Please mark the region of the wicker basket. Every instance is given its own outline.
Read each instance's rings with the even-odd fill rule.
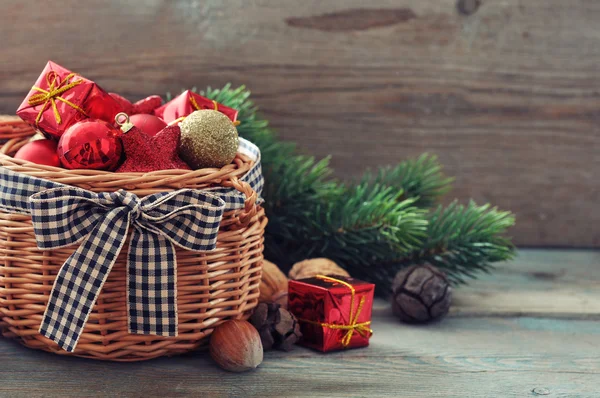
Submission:
[[[247,318],[257,302],[263,257],[263,234],[267,221],[263,209],[255,204],[257,195],[248,184],[237,179],[252,167],[252,161],[240,153],[231,164],[221,169],[206,169],[193,171],[171,170],[148,173],[115,173],[87,170],[70,170],[38,165],[10,157],[34,135],[33,130],[17,118],[0,116],[0,139],[6,140],[0,151],[0,165],[17,172],[97,192],[104,192],[125,189],[139,196],[185,188],[201,189],[214,186],[233,187],[246,195],[245,209],[226,212],[219,228],[217,250],[207,253],[196,253],[176,248],[178,266],[177,275],[178,337],[166,337],[128,334],[127,325],[126,288],[126,265],[127,247],[122,251],[105,284],[87,323],[74,353],[69,353],[59,348],[57,344],[40,335],[38,331],[54,280],[63,263],[76,247],[46,251],[37,248],[30,216],[0,212],[0,326],[4,336],[19,339],[25,346],[61,354],[116,361],[135,361],[187,352],[204,344],[214,328],[227,319]]]

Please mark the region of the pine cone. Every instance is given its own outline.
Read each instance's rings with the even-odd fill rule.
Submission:
[[[294,345],[301,337],[300,327],[296,317],[277,303],[263,303],[258,304],[254,312],[249,321],[258,330],[263,346],[264,350],[277,349],[288,351],[292,350]]]
[[[451,303],[452,291],[447,278],[445,274],[434,266],[427,264],[421,265],[414,265],[398,272],[393,283],[392,307],[394,314],[399,317],[401,321],[409,323],[422,323],[442,318],[447,314]]]

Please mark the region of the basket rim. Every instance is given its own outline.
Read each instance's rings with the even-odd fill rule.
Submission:
[[[212,175],[218,176],[223,171],[230,172],[232,164],[238,167],[242,167],[246,163],[250,163],[250,167],[254,163],[250,158],[238,152],[232,163],[220,168],[206,168],[195,170],[174,169],[145,172],[138,172],[116,173],[111,171],[84,169],[67,169],[60,167],[42,165],[25,160],[16,159],[9,154],[15,152],[28,143],[30,138],[36,135],[38,132],[26,122],[18,118],[18,116],[0,115],[0,139],[2,139],[4,131],[2,128],[4,126],[22,131],[15,137],[10,137],[7,142],[0,145],[0,159],[2,159],[1,165],[6,167],[15,166],[20,166],[44,171],[60,172],[65,175],[82,176],[112,175],[117,174],[125,179],[131,179],[136,180],[143,176],[145,177],[156,176],[161,179],[167,176],[180,176],[184,175],[192,178],[201,176]]]
[[[82,169],[68,169],[37,164],[26,160],[15,159],[11,155],[27,143],[37,132],[34,128],[16,116],[0,115],[0,139],[5,137],[9,139],[0,145],[0,166],[4,166],[13,171],[70,185],[78,186],[85,189],[96,190],[95,188],[103,190],[120,188],[152,192],[185,188],[202,189],[212,185],[223,186],[224,181],[240,178],[252,168],[254,161],[239,151],[231,163],[221,168],[206,168],[195,170],[172,169],[148,172],[137,172],[117,173],[109,171]]]

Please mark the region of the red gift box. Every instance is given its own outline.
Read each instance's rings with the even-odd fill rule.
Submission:
[[[50,138],[59,138],[66,129],[77,122],[89,118],[100,119],[112,124],[116,114],[123,111],[122,106],[94,82],[76,74],[53,62],[49,61],[34,85],[16,112],[22,119],[44,133]]]
[[[352,278],[340,276],[327,276],[319,275],[312,278],[289,281],[288,308],[299,320],[303,337],[301,344],[324,352],[348,348],[368,346],[372,332],[370,328],[374,289],[375,285]]]
[[[227,107],[214,101],[204,97],[189,90],[185,90],[182,94],[165,104],[155,110],[154,114],[158,117],[162,118],[166,123],[170,123],[178,119],[189,115],[197,110],[208,109],[217,110],[224,114],[233,122],[236,122],[238,111],[232,108]]]

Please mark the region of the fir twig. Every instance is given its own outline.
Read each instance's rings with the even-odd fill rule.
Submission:
[[[446,208],[440,206],[431,214],[428,231],[428,239],[424,242],[422,250],[413,252],[410,258],[412,262],[428,262],[446,271],[455,283],[465,283],[465,277],[474,278],[477,272],[487,272],[491,270],[492,263],[512,259],[515,251],[509,239],[504,235],[509,227],[513,226],[515,221],[514,217],[511,213],[493,208],[488,204],[478,207],[472,200],[468,205],[464,206],[454,202]]]
[[[374,177],[370,171],[364,174],[363,181],[371,181],[375,184],[381,184],[396,188],[399,192],[403,193],[399,198],[400,200],[406,198],[416,198],[415,206],[427,208],[432,206],[445,194],[450,191],[453,178],[447,177],[443,174],[442,167],[438,160],[437,156],[425,153],[415,159],[411,159],[404,161],[393,167],[389,166],[380,168]]]
[[[402,256],[391,259],[380,265],[384,268],[392,270],[379,281],[381,286],[387,286],[387,278],[391,277],[400,269],[406,266],[428,262],[446,271],[451,281],[456,284],[466,283],[466,278],[476,278],[478,272],[488,272],[493,268],[493,263],[512,259],[514,255],[514,248],[509,238],[505,237],[506,232],[515,222],[514,216],[510,212],[500,211],[487,205],[478,206],[472,201],[466,206],[459,204],[455,201],[445,208],[441,206],[430,213],[426,239],[418,250],[411,251]]]
[[[339,196],[323,201],[315,202],[310,206],[277,218],[277,229],[273,232],[279,235],[289,248],[286,257],[277,260],[287,262],[294,262],[313,257],[327,257],[339,262],[347,268],[360,267],[383,258],[392,251],[404,252],[418,248],[425,237],[427,225],[423,210],[412,206],[414,200],[410,199],[399,202],[395,199],[396,193],[393,188],[382,186],[371,187],[367,184],[347,187]]]

